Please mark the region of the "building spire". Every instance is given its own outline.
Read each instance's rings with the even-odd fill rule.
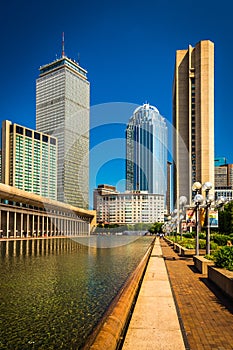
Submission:
[[[65,51],[64,46],[65,46],[64,39],[64,31],[62,34],[62,59],[65,55]]]

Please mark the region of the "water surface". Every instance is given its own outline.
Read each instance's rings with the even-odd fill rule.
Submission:
[[[126,244],[110,248],[98,248],[69,239],[56,238],[52,239],[41,239],[0,242],[1,262],[0,285],[0,349],[12,350],[41,349],[81,349],[87,338],[92,332],[113,299],[119,291],[128,277],[138,264],[152,240],[150,237],[143,237]],[[97,240],[107,240],[101,237]]]

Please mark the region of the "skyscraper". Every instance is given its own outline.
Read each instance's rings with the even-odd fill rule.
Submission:
[[[189,46],[187,50],[177,50],[176,55],[173,88],[173,125],[175,129],[174,136],[173,152],[174,162],[174,202],[176,202],[180,196],[185,195],[190,203],[192,192],[192,184],[196,181],[203,183],[209,181],[214,185],[214,43],[208,40],[202,40],[195,47]]]
[[[63,42],[62,57],[46,65],[40,67],[40,74],[36,84],[36,128],[40,131],[57,137],[58,141],[58,177],[57,182],[58,200],[82,208],[88,208],[89,188],[89,119],[90,97],[90,85],[87,79],[87,71],[80,66],[77,62],[65,56],[64,49],[64,40]]]
[[[6,120],[2,124],[2,182],[7,185],[13,186],[25,191],[30,192],[49,198],[56,200],[57,198],[57,140],[56,138],[19,125]]]
[[[136,190],[147,191],[151,193],[166,195],[167,171],[167,128],[165,120],[159,113],[157,108],[147,103],[137,108],[134,112],[128,123],[126,133],[126,187],[128,191]]]

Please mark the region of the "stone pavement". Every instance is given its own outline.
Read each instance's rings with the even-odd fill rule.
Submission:
[[[183,258],[177,255],[169,245],[163,239],[160,242],[168,273],[175,301],[178,308],[178,314],[181,318],[182,328],[186,342],[186,349],[195,350],[233,350],[233,300],[224,295],[213,283],[208,280],[206,275],[202,275],[195,269],[192,258]],[[168,322],[167,327],[170,327]]]
[[[185,347],[174,301],[164,260],[162,254],[159,237],[157,238],[146,270],[134,310],[125,339],[122,350],[185,350]]]

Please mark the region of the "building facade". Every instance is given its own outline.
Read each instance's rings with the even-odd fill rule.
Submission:
[[[96,206],[96,214],[97,222],[101,223],[118,224],[122,225],[127,224],[145,223],[164,222],[164,196],[159,194],[148,193],[148,191],[127,191],[124,193],[120,193],[112,188],[108,193],[103,190],[102,192],[103,188],[97,188],[94,193]]]
[[[56,138],[19,125],[6,120],[2,124],[2,183],[12,186],[25,191],[34,193],[55,200],[57,199],[57,140]]]
[[[67,204],[50,199],[7,185],[0,183],[0,237],[5,238],[41,237],[50,236],[72,236],[89,235],[96,223],[95,211],[80,209]]]
[[[44,66],[40,67],[40,74],[36,84],[36,129],[40,131],[57,137],[58,143],[58,169],[57,182],[58,200],[82,208],[88,208],[89,198],[89,120],[90,98],[90,85],[87,79],[87,71],[82,68],[77,62],[66,57],[63,51],[62,57],[51,63]]]
[[[185,50],[178,50],[176,53],[173,87],[173,110],[174,142],[173,146],[174,170],[174,202],[177,202],[179,197],[185,195],[190,203],[192,195],[192,184],[196,181],[203,183],[209,181],[214,185],[214,43],[208,40],[202,40],[194,47],[190,46]]]
[[[136,190],[145,191],[152,193],[161,194],[166,196],[167,184],[167,126],[164,118],[159,113],[157,108],[148,104],[144,104],[136,109],[129,121],[126,132],[126,189],[130,191]]]
[[[216,199],[222,196],[226,198],[228,200],[232,200],[233,198],[233,164],[227,164],[227,162],[225,158],[225,164],[222,160],[221,165],[217,166],[215,166],[215,197]],[[215,160],[215,164],[219,164],[220,163],[219,158]]]
[[[172,162],[168,161],[167,162],[167,185],[166,202],[166,210],[167,214],[170,214],[172,212],[171,199],[171,170]]]

